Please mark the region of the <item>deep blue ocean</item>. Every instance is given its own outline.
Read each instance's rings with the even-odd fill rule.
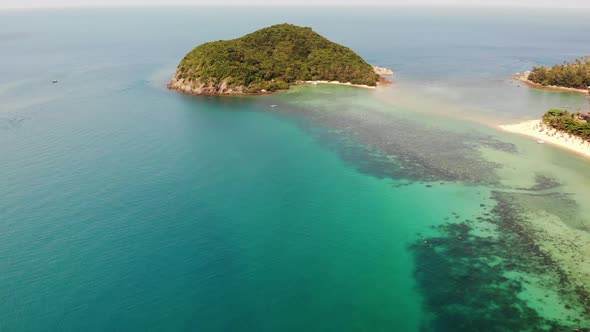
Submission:
[[[530,90],[511,81],[511,74],[539,65],[551,65],[590,53],[590,24],[588,11],[412,8],[253,8],[190,7],[184,8],[102,8],[0,11],[0,331],[564,331],[590,327],[587,271],[590,223],[587,201],[590,197],[589,161],[570,153],[497,131],[493,125],[540,117],[548,107],[590,108],[586,96]],[[202,42],[238,37],[268,25],[287,22],[310,27],[327,38],[353,48],[370,63],[395,69],[395,84],[375,91],[335,86],[300,86],[279,94],[257,97],[199,97],[180,95],[165,88],[182,56]]]

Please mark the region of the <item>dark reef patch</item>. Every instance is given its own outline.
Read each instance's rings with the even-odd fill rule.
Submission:
[[[464,216],[455,212],[445,217],[442,226],[433,226],[435,235],[420,237],[408,247],[415,257],[415,278],[427,312],[431,313],[422,326],[422,331],[574,331],[590,331],[590,326],[582,326],[590,320],[590,297],[586,289],[572,283],[552,257],[541,249],[537,235],[528,225],[524,213],[534,206],[546,206],[548,212],[560,216],[558,207],[568,200],[575,205],[574,201],[554,190],[562,185],[548,176],[538,175],[532,188],[507,189],[511,192],[494,192],[491,199],[496,202],[495,206],[480,203],[481,214],[474,216]],[[460,183],[504,188],[496,171],[501,165],[486,160],[479,150],[484,147],[510,153],[518,152],[514,145],[477,132],[451,131],[386,112],[359,109],[344,96],[330,95],[332,104],[309,107],[289,104],[272,111],[279,116],[291,116],[321,144],[334,151],[345,162],[358,171],[376,177],[396,180],[392,186],[398,187],[416,182],[428,188],[437,183]],[[547,290],[546,295],[556,290],[563,306],[576,309],[563,311],[569,316],[554,320],[544,317],[518,295],[531,283],[524,278],[535,277],[534,285]],[[495,229],[488,237],[484,229]],[[574,207],[566,204],[568,211],[577,211]],[[547,204],[538,205],[539,200],[547,200]],[[536,304],[543,303],[544,299],[535,299]]]
[[[303,129],[310,131],[311,135],[317,138],[319,143],[337,152],[342,159],[360,172],[380,178],[425,182],[463,182],[473,184],[498,184],[499,179],[495,171],[500,165],[484,159],[479,150],[483,146],[511,153],[517,152],[513,144],[504,142],[487,135],[480,135],[476,133],[461,133],[428,126],[416,121],[397,117],[392,114],[372,111],[362,112],[348,105],[346,96],[341,96],[335,105],[324,106],[325,109],[309,109],[292,104],[274,111],[283,114],[298,114]],[[341,102],[343,108],[335,109]]]
[[[536,174],[535,177],[535,185],[529,188],[518,188],[522,190],[535,191],[542,191],[554,189],[555,189],[562,185],[555,179],[544,175]]]
[[[580,208],[575,200],[573,199],[571,194],[564,193],[556,191],[562,184],[553,178],[546,176],[537,174],[535,177],[535,184],[529,188],[517,188],[522,192],[517,195],[513,195],[513,198],[518,201],[520,206],[527,207],[531,209],[538,209],[539,206],[545,211],[560,218],[564,223],[573,228],[584,230],[588,227],[585,220],[580,212]]]
[[[542,251],[535,241],[534,233],[526,229],[519,210],[512,200],[511,195],[495,192],[493,199],[497,201],[490,217],[478,217],[479,222],[487,222],[496,226],[498,235],[486,237],[473,235],[474,222],[446,223],[438,227],[436,236],[421,239],[410,245],[416,260],[415,275],[419,290],[423,295],[426,308],[433,313],[433,318],[422,327],[423,331],[571,331],[575,329],[582,331],[590,331],[590,327],[581,326],[583,320],[590,320],[590,304],[588,294],[585,290],[572,284],[565,273],[555,263],[549,255]],[[568,323],[566,327],[560,322],[548,320],[542,317],[517,295],[523,288],[523,283],[519,279],[506,277],[506,271],[528,274],[547,276],[556,284],[547,286],[558,286],[561,297],[581,304],[587,311],[587,317],[562,317]]]

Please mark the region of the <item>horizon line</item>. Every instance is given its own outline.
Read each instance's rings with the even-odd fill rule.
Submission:
[[[222,4],[201,4],[179,3],[135,3],[87,4],[73,3],[71,4],[11,5],[4,7],[0,5],[0,10],[23,10],[46,9],[64,9],[87,8],[133,8],[142,7],[146,8],[163,7],[169,8],[188,7],[266,7],[270,8],[275,7],[326,7],[330,8],[341,7],[363,7],[367,8],[376,7],[387,7],[422,8],[426,7],[435,8],[468,8],[472,9],[477,8],[486,8],[509,9],[513,8],[526,9],[561,9],[565,10],[574,9],[590,9],[590,4],[585,6],[580,6],[526,5],[518,4],[514,5],[500,4],[453,4],[439,5],[424,3],[404,4],[406,3],[386,4],[369,3],[363,4],[340,4],[336,5],[322,4],[312,4],[308,3],[300,4],[293,3],[285,4],[274,4],[270,5],[258,3],[250,4],[234,4],[230,3]]]

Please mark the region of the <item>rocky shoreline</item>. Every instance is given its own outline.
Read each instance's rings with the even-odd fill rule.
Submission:
[[[176,72],[172,80],[167,84],[167,88],[173,90],[183,93],[193,95],[222,95],[227,96],[250,95],[262,95],[271,94],[282,90],[271,91],[263,90],[258,92],[250,93],[244,91],[246,90],[244,86],[231,86],[224,81],[218,84],[214,84],[197,81],[188,81],[180,77],[178,72]],[[314,84],[330,84],[347,86],[371,89],[375,89],[377,87],[373,86],[358,84],[353,84],[349,82],[345,82],[321,80],[317,80],[315,81],[299,81],[289,85]],[[381,79],[377,82],[377,86],[381,85],[387,85],[392,83],[388,78],[394,75],[394,72],[390,69],[382,67],[373,66],[375,73],[379,75]]]
[[[179,76],[176,72],[173,78],[167,85],[167,88],[173,90],[183,93],[193,95],[246,95],[242,86],[236,87],[238,88],[231,87],[225,82],[215,85],[208,83],[203,82],[187,81]],[[256,94],[262,94],[261,92]]]

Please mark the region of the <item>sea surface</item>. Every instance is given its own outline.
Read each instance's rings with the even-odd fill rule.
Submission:
[[[569,152],[497,130],[497,125],[538,118],[550,107],[590,111],[588,96],[533,90],[511,80],[511,75],[538,65],[550,65],[590,53],[590,12],[577,10],[401,8],[267,8],[102,8],[0,11],[0,331],[567,331],[590,328],[590,161]],[[196,45],[208,41],[237,37],[265,26],[285,22],[309,26],[326,37],[352,48],[373,64],[395,69],[395,84],[373,90],[328,85],[299,86],[275,95],[255,97],[198,97],[182,95],[164,88],[181,58]]]

